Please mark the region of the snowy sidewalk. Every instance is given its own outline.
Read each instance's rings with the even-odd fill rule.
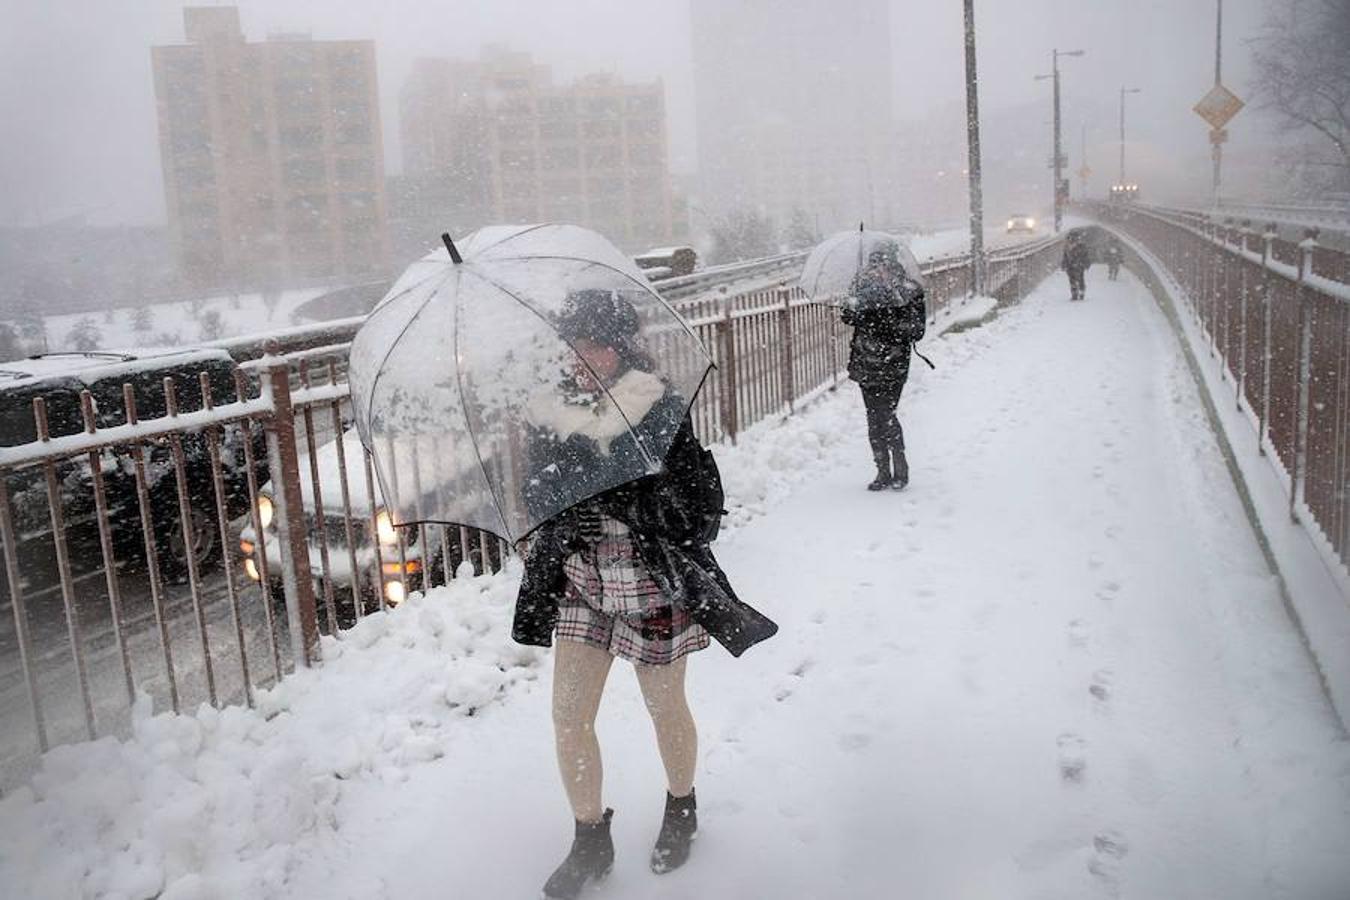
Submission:
[[[781,635],[735,661],[715,647],[690,661],[690,697],[700,728],[700,842],[685,869],[657,878],[645,866],[663,802],[663,773],[631,670],[616,664],[599,723],[619,861],[599,895],[617,898],[971,898],[1344,900],[1350,885],[1350,755],[1245,519],[1172,334],[1149,294],[1127,275],[1115,284],[1093,269],[1086,303],[1069,305],[1062,275],[986,327],[930,342],[937,372],[919,366],[902,405],[914,478],[906,492],[872,494],[861,404],[851,384],[779,429],[762,429],[724,456],[730,499],[748,501],[717,553],[743,597],[781,623]],[[156,883],[170,897],[532,898],[570,842],[570,821],[552,755],[548,658],[504,642],[512,583],[502,577],[445,590],[361,626],[317,675],[304,674],[264,700],[264,710],[146,721],[135,744],[71,747],[57,754],[37,792],[0,800],[0,882],[37,889],[125,891]]]

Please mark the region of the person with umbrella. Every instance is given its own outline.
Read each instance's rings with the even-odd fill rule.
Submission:
[[[687,656],[716,640],[736,656],[775,633],[778,626],[737,597],[709,548],[724,510],[717,464],[695,437],[687,408],[712,364],[690,329],[650,287],[631,261],[596,234],[570,226],[534,226],[515,230],[484,229],[467,240],[462,258],[447,237],[451,266],[415,264],[375,311],[353,343],[350,379],[358,424],[374,455],[383,491],[404,509],[396,521],[439,520],[490,528],[523,548],[524,570],[513,618],[513,638],[527,645],[554,646],[553,718],[557,759],[575,824],[571,851],[544,884],[545,898],[574,898],[613,866],[612,815],[602,801],[601,758],[593,724],[614,658],[632,662],[653,723],[667,777],[666,806],[649,864],[659,874],[685,863],[698,825],[693,781],[698,735],[684,692]],[[398,347],[405,341],[422,354],[403,367]],[[436,469],[450,458],[475,460],[448,473]],[[379,318],[386,302],[408,308]],[[431,435],[436,445],[417,452],[417,442]]]
[[[827,239],[812,252],[803,269],[802,286],[813,299],[842,306],[841,321],[853,327],[847,370],[850,378],[859,384],[866,412],[868,437],[878,474],[867,486],[868,490],[903,489],[909,482],[904,433],[895,411],[908,377],[911,351],[927,330],[923,283],[914,257],[895,236],[865,231],[860,227],[857,232],[844,232]]]
[[[1068,233],[1061,263],[1061,267],[1067,274],[1071,289],[1071,301],[1085,300],[1085,274],[1091,263],[1091,254],[1083,229],[1074,229]]]

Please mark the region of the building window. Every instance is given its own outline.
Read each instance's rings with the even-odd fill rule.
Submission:
[[[600,117],[616,118],[619,114],[620,110],[619,98],[611,96],[602,96],[600,97],[587,97],[584,102],[584,111],[586,115]]]
[[[323,161],[310,158],[290,159],[285,162],[283,168],[285,180],[290,183],[305,184],[324,181],[325,176],[325,167]]]
[[[360,145],[367,145],[372,142],[370,126],[367,122],[358,124],[343,124],[338,127],[336,137],[336,144],[345,146]]]
[[[660,96],[653,94],[645,95],[630,95],[625,100],[625,112],[631,116],[655,117],[660,115]]]
[[[359,157],[357,158],[337,158],[336,163],[336,174],[339,179],[345,181],[363,181],[371,179],[374,173],[373,160],[367,157]]]
[[[617,120],[588,120],[583,123],[583,133],[589,139],[610,139],[619,136],[620,125]]]
[[[588,169],[607,168],[618,166],[621,160],[620,146],[612,143],[603,144],[591,145],[587,147],[586,162]]]
[[[556,140],[560,139],[575,140],[577,136],[577,121],[570,119],[544,119],[539,124],[539,131],[541,138],[548,140]]]
[[[310,149],[320,146],[322,142],[322,131],[316,126],[297,126],[283,128],[280,133],[281,142],[284,147],[292,149]]]
[[[543,155],[543,168],[548,169],[576,169],[580,163],[580,156],[578,148],[574,145],[549,145],[544,148]]]

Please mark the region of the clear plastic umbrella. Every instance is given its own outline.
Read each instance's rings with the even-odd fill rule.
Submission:
[[[895,291],[885,292],[894,295],[886,302],[903,306],[924,284],[919,266],[913,254],[901,239],[889,233],[864,230],[861,225],[858,230],[838,233],[827,238],[814,248],[805,262],[800,284],[809,297],[817,302],[855,308],[884,292],[858,290],[869,282],[869,266],[880,263],[875,269],[881,276],[894,282]]]
[[[483,529],[514,542],[545,521],[588,498],[659,470],[693,397],[713,365],[691,327],[653,290],[635,264],[599,234],[571,225],[490,226],[432,253],[408,268],[352,340],[349,374],[354,414],[362,440],[372,453],[386,507],[395,523],[446,522]]]

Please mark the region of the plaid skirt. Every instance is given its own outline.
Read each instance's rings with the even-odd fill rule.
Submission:
[[[588,552],[571,554],[563,563],[568,585],[559,606],[557,638],[590,644],[638,665],[665,665],[710,645],[710,636],[681,608],[673,607],[647,572],[638,556],[628,526],[610,516],[601,516],[599,540],[588,548]]]

